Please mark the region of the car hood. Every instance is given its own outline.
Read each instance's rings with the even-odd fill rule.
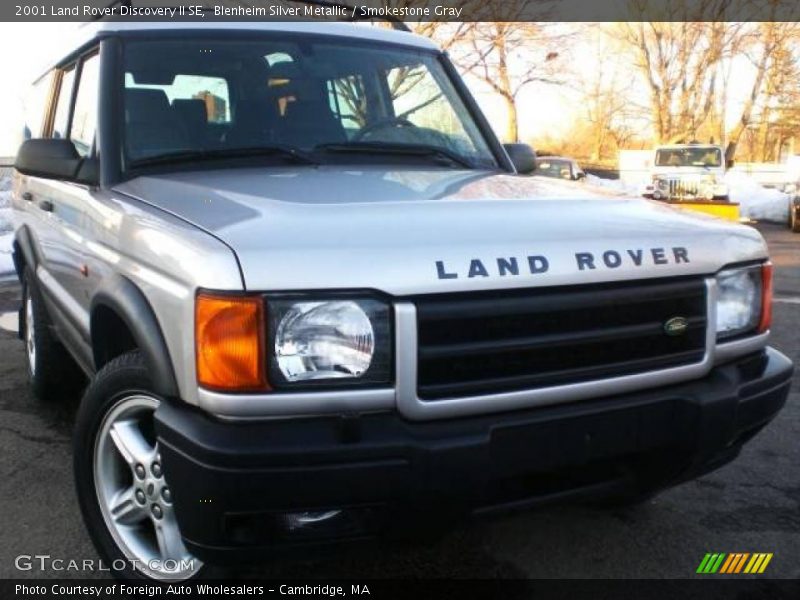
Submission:
[[[767,257],[764,239],[754,229],[637,198],[624,198],[586,184],[478,171],[293,166],[285,168],[219,170],[139,177],[119,185],[116,191],[154,205],[200,227],[225,242],[237,254],[247,290],[375,289],[395,295],[571,284],[713,273],[727,264]]]

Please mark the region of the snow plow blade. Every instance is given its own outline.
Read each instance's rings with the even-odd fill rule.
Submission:
[[[740,221],[740,207],[739,203],[734,203],[722,201],[718,202],[687,202],[670,202],[671,205],[688,210],[700,212],[728,220],[736,222]]]

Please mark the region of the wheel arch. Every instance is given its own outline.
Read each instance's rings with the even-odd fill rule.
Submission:
[[[25,267],[29,265],[34,272],[39,262],[37,251],[29,229],[25,224],[17,229],[14,235],[12,259],[16,273],[20,282],[22,283]]]
[[[152,376],[156,393],[164,397],[178,397],[179,392],[171,358],[160,325],[150,304],[141,289],[130,280],[121,275],[115,274],[102,283],[92,299],[90,311],[90,333],[94,365],[97,372],[108,362],[123,353],[135,349],[140,351]]]

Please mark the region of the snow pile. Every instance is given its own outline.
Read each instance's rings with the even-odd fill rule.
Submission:
[[[11,179],[7,177],[0,178],[0,276],[13,272],[13,265],[11,256],[12,234],[13,227],[11,219],[11,211],[10,207],[11,195]]]
[[[789,214],[789,196],[777,190],[762,187],[756,180],[746,174],[730,170],[725,176],[725,181],[729,188],[729,197],[731,201],[740,203],[740,217],[764,221],[771,221],[783,224],[787,222]],[[591,175],[587,175],[587,182],[592,185],[602,187],[608,190],[624,195],[642,196],[643,186],[631,182],[627,183],[621,180],[604,179]]]
[[[745,174],[730,170],[725,176],[725,180],[729,188],[729,196],[731,201],[740,203],[740,216],[758,220],[771,221],[783,224],[787,223],[789,215],[789,196],[777,190],[765,188],[752,178]]]
[[[591,174],[586,174],[586,182],[590,185],[601,187],[613,192],[628,196],[641,196],[643,192],[643,186],[635,183],[623,181],[622,179],[608,179],[595,176]]]

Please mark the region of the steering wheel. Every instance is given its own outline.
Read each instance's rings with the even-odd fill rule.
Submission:
[[[384,129],[393,128],[414,128],[418,127],[407,119],[400,117],[392,117],[379,120],[362,128],[359,132],[354,135],[353,141],[360,141],[371,133]]]

